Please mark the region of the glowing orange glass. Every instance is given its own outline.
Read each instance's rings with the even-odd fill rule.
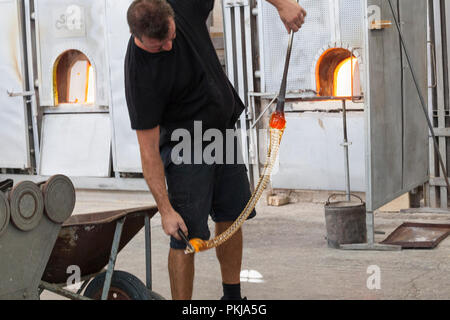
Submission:
[[[275,111],[271,116],[270,123],[270,127],[274,129],[278,129],[281,130],[285,128],[286,126],[286,122],[284,112]]]

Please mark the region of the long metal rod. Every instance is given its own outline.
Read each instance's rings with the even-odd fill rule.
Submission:
[[[346,101],[344,100],[342,101],[343,121],[343,131],[344,141],[342,145],[344,148],[344,158],[345,172],[346,194],[347,201],[350,201],[351,199],[350,175],[349,160],[349,151],[348,149],[349,147],[347,129],[346,108]]]
[[[253,129],[262,117],[275,101],[277,98],[276,96],[261,113],[251,126],[252,130]]]
[[[422,94],[416,77],[415,70],[412,64],[409,53],[407,49],[401,29],[392,4],[391,0],[388,0],[389,5],[391,10],[394,21],[399,34],[401,43],[404,50],[405,54],[411,73],[417,92],[419,96],[422,108],[428,124],[431,135],[433,140],[435,151],[438,155],[438,157],[442,172],[448,189],[450,189],[450,185],[444,163],[442,159],[442,156],[439,150],[439,146],[436,138],[433,126],[426,107],[425,100]]]
[[[277,98],[277,104],[276,111],[280,112],[284,112],[285,103],[285,99],[287,86],[287,77],[289,69],[289,65],[292,49],[294,35],[294,31],[292,30],[291,29],[288,45],[285,63],[283,77],[281,85],[279,94]]]
[[[290,33],[285,63],[283,76],[281,85],[279,93],[277,100],[277,104],[276,111],[279,112],[284,112],[285,102],[286,93],[287,87],[287,79],[289,68],[291,54],[294,36],[294,31],[292,30],[291,29]],[[297,4],[300,0],[296,0]]]
[[[146,213],[144,220],[145,218],[145,248],[146,270],[146,285],[149,290],[152,290],[152,272],[151,267],[152,263],[151,258],[151,230],[150,217]]]
[[[32,95],[29,98],[30,102],[31,112],[32,120],[31,118],[33,135],[34,151],[35,162],[36,168],[36,173],[39,173],[40,169],[40,147],[38,131],[38,109],[37,102],[35,94],[34,85],[34,79],[32,43],[31,26],[31,15],[30,0],[24,1],[26,37],[26,47],[28,75],[28,89],[31,90]]]

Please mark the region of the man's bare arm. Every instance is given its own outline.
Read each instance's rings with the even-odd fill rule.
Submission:
[[[270,3],[277,8],[278,12],[283,23],[284,23],[288,33],[292,30],[296,32],[300,29],[304,22],[307,13],[296,1],[292,0],[266,0]]]
[[[163,229],[166,234],[174,237],[179,240],[181,240],[178,234],[178,229],[181,229],[186,235],[188,232],[187,227],[181,217],[173,208],[169,200],[165,182],[164,167],[160,156],[159,145],[159,137],[160,133],[159,126],[149,130],[136,130],[140,149],[142,166],[145,179],[156,201],[161,216]]]

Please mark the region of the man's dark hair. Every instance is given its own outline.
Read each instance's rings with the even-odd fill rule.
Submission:
[[[130,6],[127,13],[127,19],[130,30],[131,33],[140,40],[142,40],[141,36],[162,40],[167,39],[169,28],[169,18],[174,18],[174,12],[172,8],[166,0],[135,0]]]

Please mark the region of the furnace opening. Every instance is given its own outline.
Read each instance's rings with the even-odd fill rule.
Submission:
[[[95,71],[90,61],[86,55],[77,50],[68,50],[59,56],[55,63],[54,70],[54,93],[55,105],[70,104],[93,105],[95,101]]]
[[[342,48],[333,48],[324,52],[318,61],[316,67],[316,80],[317,90],[320,96],[331,97],[345,97],[360,96],[360,86],[359,65],[358,60],[349,50]]]

